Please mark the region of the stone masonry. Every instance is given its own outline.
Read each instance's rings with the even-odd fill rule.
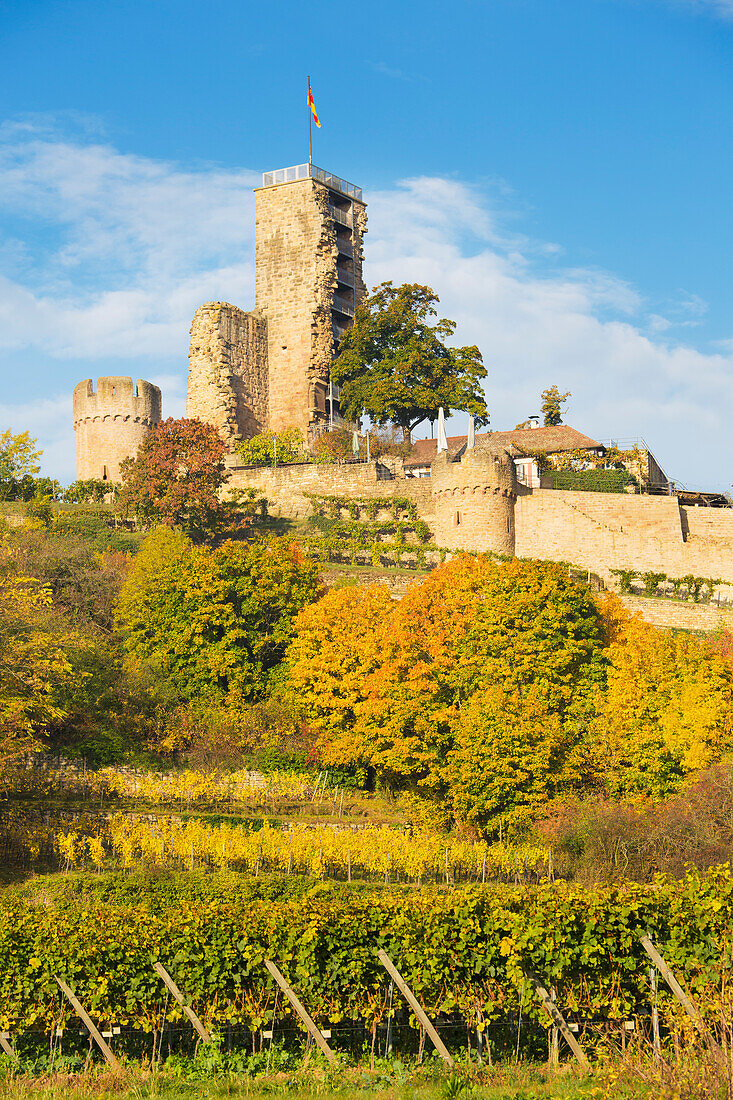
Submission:
[[[197,310],[191,329],[187,414],[214,424],[229,445],[268,429],[275,431],[296,427],[308,442],[329,426],[329,373],[339,337],[352,321],[355,309],[366,293],[362,272],[366,211],[358,189],[307,165],[312,176],[267,184],[256,190],[255,310],[248,313],[224,302],[206,303]],[[334,393],[334,424],[342,423]]]
[[[91,378],[78,383],[73,392],[73,423],[76,434],[77,464],[77,480],[97,478],[116,483],[120,481],[120,464],[125,458],[134,456],[149,430],[160,422],[162,405],[160,388],[146,381],[138,379],[134,386],[131,377],[108,376],[98,378],[96,393]]]
[[[267,325],[265,318],[256,313],[246,313],[229,303],[213,302],[201,306],[196,312],[191,329],[188,388],[186,412],[188,417],[199,419],[216,427],[230,449],[237,441],[265,431],[268,425],[268,392]]]

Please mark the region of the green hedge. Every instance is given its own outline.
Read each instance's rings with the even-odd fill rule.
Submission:
[[[611,493],[622,493],[628,485],[633,484],[633,480],[626,470],[614,470],[596,469],[594,470],[568,471],[549,471],[543,475],[543,479],[551,488],[558,489]]]

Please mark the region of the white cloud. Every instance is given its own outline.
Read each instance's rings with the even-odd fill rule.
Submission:
[[[13,374],[5,385],[6,402],[17,393],[17,404],[0,407],[0,416],[16,430],[28,427],[46,449],[44,468],[58,477],[74,477],[70,393],[78,379],[112,371],[150,378],[163,388],[165,415],[181,415],[185,406],[186,355],[191,315],[203,301],[221,298],[250,309],[253,301],[254,173],[203,166],[193,169],[118,152],[88,133],[75,141],[44,132],[37,122],[0,131],[0,351]],[[733,404],[733,343],[720,342],[712,354],[680,339],[681,326],[699,322],[706,304],[685,290],[674,301],[649,309],[640,291],[607,271],[563,267],[558,244],[534,241],[506,229],[516,221],[504,192],[500,205],[480,190],[448,178],[418,178],[367,195],[370,221],[366,249],[370,285],[387,278],[431,284],[441,297],[441,313],[459,321],[457,340],[479,344],[490,372],[487,389],[494,427],[511,426],[537,410],[539,391],[553,382],[574,394],[567,419],[596,438],[646,436],[670,474],[692,483],[726,485],[729,448],[726,417]],[[16,364],[35,355],[54,371],[53,397],[33,402],[28,380]]]
[[[20,404],[0,404],[0,432],[10,428],[13,434],[28,430],[31,437],[37,439],[43,451],[41,462],[42,473],[54,477],[63,483],[69,483],[75,479],[75,435],[72,424],[72,397],[69,393]]]

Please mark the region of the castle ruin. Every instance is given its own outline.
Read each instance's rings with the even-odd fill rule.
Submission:
[[[367,290],[362,278],[363,238],[366,228],[366,210],[361,189],[309,163],[264,174],[262,187],[255,189],[255,310],[248,312],[225,302],[207,302],[196,311],[191,330],[186,416],[214,424],[231,450],[238,441],[268,430],[299,429],[306,444],[331,426],[344,426],[338,403],[338,388],[330,384],[330,368],[340,342]]]

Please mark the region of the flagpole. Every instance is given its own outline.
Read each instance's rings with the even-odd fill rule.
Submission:
[[[312,165],[312,121],[311,98],[312,97],[310,82],[310,78],[308,75],[308,97],[307,101],[308,105],[309,135],[309,165]]]

